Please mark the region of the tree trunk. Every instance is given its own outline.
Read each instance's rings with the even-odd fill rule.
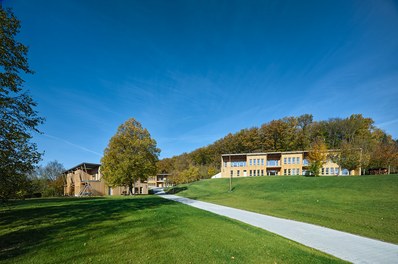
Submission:
[[[134,181],[133,184],[133,194],[135,195],[136,194],[135,191],[136,187],[135,189],[136,183],[136,181]]]
[[[132,195],[133,193],[133,186],[131,182],[130,181],[128,188],[129,186],[129,191],[128,195]]]

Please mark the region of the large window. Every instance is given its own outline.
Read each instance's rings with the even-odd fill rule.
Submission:
[[[264,165],[264,159],[261,159],[261,165]]]
[[[249,159],[249,165],[252,165],[252,159]]]
[[[296,160],[294,156],[292,159],[292,164],[296,164]]]
[[[288,160],[288,164],[291,164],[291,158],[289,156]]]
[[[250,170],[249,173],[250,176],[254,176],[252,174],[252,170]]]
[[[256,159],[253,159],[253,164],[255,167],[256,163]]]
[[[284,158],[284,164],[287,164],[287,158]]]
[[[300,164],[300,157],[297,157],[297,164]]]

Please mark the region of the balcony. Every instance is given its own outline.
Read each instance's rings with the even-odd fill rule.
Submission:
[[[280,162],[277,160],[269,160],[268,162],[267,160],[266,166],[269,167],[280,167]]]

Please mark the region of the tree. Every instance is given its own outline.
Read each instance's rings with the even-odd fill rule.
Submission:
[[[135,185],[138,180],[145,180],[150,176],[156,175],[157,169],[156,165],[160,151],[156,146],[156,141],[152,139],[147,129],[143,128],[139,122],[132,118],[131,118],[119,127],[116,134],[111,138],[107,148],[105,149],[103,158],[101,160],[103,177],[110,186],[129,186],[129,194],[133,194],[135,189]]]
[[[327,157],[327,148],[325,143],[320,139],[316,139],[318,140],[315,140],[310,151],[309,152],[310,170],[315,176],[319,176],[320,169],[322,168],[323,164],[325,164]]]
[[[348,170],[351,175],[351,171],[357,169],[361,164],[361,149],[355,148],[349,143],[345,143],[341,145],[340,149],[340,153],[337,158],[337,163],[340,167]]]
[[[20,76],[21,73],[30,74],[34,73],[29,68],[27,57],[28,48],[19,42],[15,40],[15,36],[19,33],[20,23],[14,15],[11,9],[4,9],[0,4],[0,173],[0,198],[4,201],[10,198],[14,198],[25,192],[27,184],[27,174],[34,170],[34,165],[39,162],[41,155],[38,151],[36,144],[30,142],[32,132],[39,132],[37,128],[45,119],[40,118],[35,110],[36,104],[26,91],[22,88],[23,80]]]
[[[54,161],[50,161],[47,165],[43,167],[41,166],[37,168],[34,174],[30,176],[31,190],[31,194],[36,193],[41,193],[44,197],[55,196],[59,196],[63,195],[64,191],[64,180],[62,174],[65,170],[64,166],[60,163],[55,160]]]

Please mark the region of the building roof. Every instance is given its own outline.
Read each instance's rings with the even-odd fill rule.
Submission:
[[[83,168],[87,170],[97,168],[101,166],[101,164],[95,163],[90,163],[84,162],[82,163],[77,165],[63,172],[63,174],[65,174],[75,171],[76,169]]]
[[[292,154],[309,152],[311,150],[303,150],[305,151],[300,150],[298,151],[288,151],[272,152],[268,152],[250,153],[239,153],[223,154],[221,155],[222,157],[227,156],[245,156],[264,155],[281,154]],[[331,152],[337,152],[341,150],[336,149],[331,149],[326,151]],[[359,148],[358,150],[360,150]]]

